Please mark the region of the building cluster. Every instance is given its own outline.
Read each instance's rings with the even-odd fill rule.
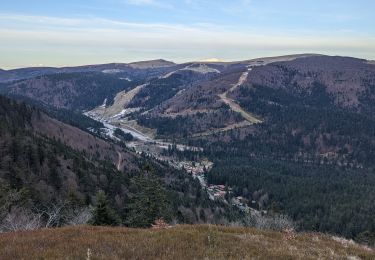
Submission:
[[[216,201],[218,199],[225,200],[226,195],[228,194],[226,193],[231,191],[224,186],[226,185],[209,185],[207,188],[207,192],[211,194]]]
[[[233,197],[231,200],[232,205],[237,207],[238,208],[242,211],[248,213],[250,212],[250,207],[248,205],[248,200],[245,198],[241,196],[236,196],[238,197]]]

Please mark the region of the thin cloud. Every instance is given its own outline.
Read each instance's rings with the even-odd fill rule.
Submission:
[[[155,1],[153,0],[127,0],[127,3],[137,5],[151,5],[155,4]]]
[[[222,7],[221,10],[226,13],[234,15],[237,14],[239,14],[251,11],[251,8],[252,0],[234,0],[236,1],[231,1],[230,4],[228,4]]]
[[[112,20],[95,17],[87,18],[65,18],[42,16],[29,16],[14,14],[0,14],[0,35],[2,35],[0,54],[2,58],[2,66],[17,66],[11,64],[16,58],[22,60],[26,57],[30,57],[30,62],[35,62],[54,65],[75,63],[78,56],[81,63],[90,63],[96,61],[110,61],[117,60],[124,61],[153,58],[167,58],[177,61],[200,60],[210,57],[227,60],[252,58],[260,55],[283,54],[302,52],[314,52],[338,54],[353,56],[365,56],[375,52],[375,37],[346,33],[303,32],[279,32],[260,28],[256,31],[221,26],[213,24],[197,24],[191,25],[159,23],[131,23],[124,21]],[[373,55],[366,58],[375,58]]]
[[[161,1],[153,0],[126,0],[126,3],[131,5],[142,6],[148,6],[161,8],[172,9],[174,8],[173,5]]]
[[[14,30],[32,27],[33,30],[53,28],[59,30],[73,30],[77,29],[88,30],[93,29],[97,30],[106,29],[111,30],[124,28],[131,29],[142,29],[165,30],[195,30],[191,27],[177,24],[155,23],[135,23],[123,21],[107,19],[98,17],[78,18],[67,18],[44,16],[23,15],[15,14],[0,14],[0,28],[9,29],[6,25],[11,24]]]
[[[271,48],[304,47],[317,47],[358,48],[375,49],[374,37],[349,37],[345,34],[341,35],[325,35],[321,33],[314,33],[302,35],[298,33],[280,34],[270,31],[265,32],[247,31],[240,31],[230,27],[222,27],[211,24],[198,24],[189,26],[176,24],[131,23],[120,21],[97,18],[74,19],[40,16],[6,15],[0,15],[1,24],[5,25],[10,21],[13,25],[12,29],[0,25],[3,42],[10,42],[17,39],[21,42],[47,42],[51,44],[91,45],[114,45],[134,47],[141,46],[145,47],[154,46],[167,49],[171,47],[188,49],[203,47],[208,48],[238,48],[243,49],[256,47]]]

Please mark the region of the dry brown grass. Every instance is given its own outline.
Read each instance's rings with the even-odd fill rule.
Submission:
[[[261,259],[375,259],[375,252],[371,249],[350,243],[344,243],[321,234],[297,234],[294,239],[286,240],[283,233],[243,228],[233,228],[202,225],[194,226],[179,226],[168,229],[138,229],[95,227],[73,227],[25,232],[9,233],[0,235],[0,259],[87,259],[88,251],[91,259],[250,259],[254,258]]]

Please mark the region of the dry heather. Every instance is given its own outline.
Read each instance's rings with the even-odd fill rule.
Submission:
[[[92,227],[72,227],[26,232],[9,233],[0,235],[0,259],[254,259],[375,259],[375,254],[374,250],[343,240],[339,240],[322,234],[296,234],[290,239],[283,233],[243,228],[233,228],[202,225],[204,226],[181,226],[165,229],[139,229]]]

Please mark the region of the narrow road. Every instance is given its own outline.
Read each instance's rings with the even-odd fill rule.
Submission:
[[[207,131],[199,133],[193,134],[192,137],[200,137],[209,136],[218,133],[229,131],[235,129],[241,128],[252,125],[253,124],[246,120],[244,120],[244,121],[230,125],[227,126],[223,128],[220,128]]]
[[[229,106],[232,110],[241,114],[244,119],[245,119],[252,124],[256,124],[261,123],[263,122],[257,118],[252,114],[244,110],[232,99],[227,96],[229,92],[233,91],[240,86],[244,84],[248,77],[249,73],[251,70],[250,68],[249,70],[243,73],[242,74],[239,79],[238,83],[234,85],[227,91],[219,95],[218,95],[223,102]]]
[[[117,166],[117,170],[120,171],[121,170],[122,158],[122,153],[118,152],[117,152],[119,157],[118,160]]]

